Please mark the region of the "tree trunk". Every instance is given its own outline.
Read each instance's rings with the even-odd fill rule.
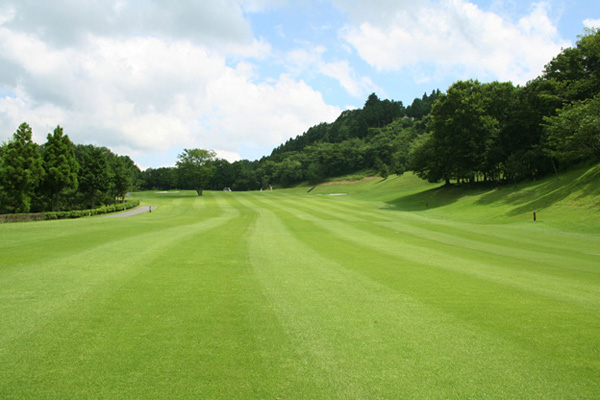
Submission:
[[[196,189],[198,196],[202,196],[203,194],[203,189],[199,188],[201,189]]]

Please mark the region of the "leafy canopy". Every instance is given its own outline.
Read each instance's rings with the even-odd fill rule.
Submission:
[[[214,167],[213,162],[216,156],[215,152],[211,150],[197,149],[184,149],[184,152],[178,156],[177,167],[183,180],[183,184],[188,188],[191,188],[197,191],[198,195],[201,196],[204,188],[206,187],[214,171]]]

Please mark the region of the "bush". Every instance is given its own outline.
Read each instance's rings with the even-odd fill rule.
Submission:
[[[45,217],[44,219],[49,220],[62,219],[77,218],[84,217],[92,215],[98,215],[122,211],[128,209],[133,208],[139,205],[140,203],[139,199],[132,199],[122,203],[102,206],[91,210],[76,210],[66,211],[50,212],[44,213]]]

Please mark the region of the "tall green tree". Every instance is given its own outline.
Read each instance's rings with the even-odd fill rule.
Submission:
[[[449,88],[447,94],[440,96],[432,108],[430,127],[432,134],[434,152],[439,159],[439,163],[444,166],[443,174],[440,178],[448,182],[450,178],[461,180],[473,180],[476,174],[484,169],[485,157],[490,146],[492,137],[498,132],[498,120],[488,113],[483,85],[477,81],[470,80],[456,82]]]
[[[431,132],[427,132],[416,139],[411,143],[411,147],[408,156],[408,169],[412,170],[419,177],[430,182],[437,182],[443,179],[446,184],[450,184],[450,175],[442,158],[439,154],[436,154],[435,145],[435,141]]]
[[[184,152],[178,156],[177,167],[186,187],[192,189],[196,190],[199,196],[202,196],[204,187],[207,187],[209,181],[214,171],[213,161],[217,155],[213,150],[195,149],[184,149]]]
[[[43,160],[46,173],[42,186],[44,190],[49,196],[53,211],[60,210],[60,197],[65,193],[69,191],[74,191],[78,185],[77,174],[79,170],[79,164],[75,156],[75,148],[68,136],[63,134],[63,130],[59,125],[52,134],[48,134],[46,143],[43,150]]]
[[[92,209],[95,208],[97,199],[106,193],[110,187],[110,179],[109,168],[107,162],[107,153],[104,149],[91,145],[78,145],[76,148],[76,155],[80,168],[78,177],[79,185],[79,191],[85,198],[88,204]]]
[[[32,140],[32,128],[26,123],[22,123],[14,134],[12,140],[6,145],[0,166],[0,185],[2,189],[0,201],[3,212],[22,213],[30,211],[32,196],[42,180],[44,175],[44,171],[38,146]]]
[[[600,94],[593,98],[569,105],[558,111],[558,115],[545,118],[545,128],[547,135],[547,143],[550,154],[554,157],[567,163],[579,161],[592,158],[600,162]]]
[[[110,160],[111,178],[111,186],[113,194],[115,198],[121,198],[122,202],[125,202],[126,194],[133,188],[134,184],[137,167],[131,159],[127,156],[114,155]]]
[[[586,30],[585,35],[579,36],[576,47],[565,49],[551,61],[546,66],[544,73],[544,79],[556,81],[561,87],[560,94],[567,101],[573,101],[582,100],[593,97],[600,92],[600,29],[590,28]]]

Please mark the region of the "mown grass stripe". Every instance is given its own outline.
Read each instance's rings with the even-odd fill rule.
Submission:
[[[325,201],[319,199],[318,203],[310,204],[321,210],[328,208],[336,210],[337,214],[351,213],[361,215],[372,221],[382,220],[392,222],[401,218],[401,225],[409,224],[415,227],[423,228],[440,232],[444,231],[451,235],[484,240],[488,242],[510,247],[528,247],[537,253],[561,256],[566,253],[570,256],[584,257],[584,260],[589,260],[596,264],[600,261],[597,257],[600,252],[600,239],[586,235],[578,235],[573,233],[551,232],[536,229],[533,224],[514,226],[464,223],[454,220],[442,220],[426,217],[417,213],[410,213],[387,208],[375,211],[371,210],[373,205],[363,201],[355,201],[345,198],[334,197]],[[575,249],[571,246],[571,240],[564,240],[563,238],[572,238],[576,235],[581,242],[579,248]]]
[[[588,274],[577,273],[585,279],[594,279],[598,277],[598,268],[599,256],[570,248],[566,250],[557,248],[553,245],[523,243],[519,241],[503,238],[501,239],[481,231],[490,231],[485,228],[475,232],[455,227],[450,227],[446,224],[436,223],[423,219],[415,220],[406,213],[402,213],[387,211],[386,223],[378,222],[379,218],[370,222],[376,222],[381,226],[394,229],[396,233],[402,232],[408,234],[408,239],[420,237],[426,240],[433,240],[446,245],[456,246],[468,250],[475,250],[493,255],[506,257],[507,262],[524,259],[531,261],[530,266],[540,265],[538,270],[542,270],[546,273],[553,273],[564,277],[571,270],[584,271]],[[337,215],[355,215],[357,210],[344,209],[334,213],[325,210],[322,204],[307,205],[305,201],[295,203],[289,195],[284,202],[277,202],[281,206],[285,204],[293,204],[292,208],[305,220],[326,219],[338,219]],[[350,219],[346,216],[343,221],[358,221],[357,217]],[[554,270],[546,267],[550,265],[554,265]],[[301,215],[299,210],[305,210]],[[514,231],[512,237],[517,236]]]
[[[192,192],[143,194],[145,202],[159,206],[155,212],[121,220],[88,218],[77,221],[58,221],[44,225],[0,226],[0,239],[7,236],[6,246],[0,241],[0,321],[11,320],[0,332],[0,398],[457,398],[594,398],[600,391],[598,282],[593,254],[599,236],[559,231],[541,223],[482,224],[461,222],[461,213],[443,219],[441,209],[408,213],[399,210],[392,194],[385,192],[384,183],[363,183],[378,193],[343,196],[314,196],[292,191],[241,193],[206,192],[201,198]],[[560,263],[535,262],[531,255],[546,252],[545,258],[560,257]],[[28,251],[39,235],[38,248]],[[461,199],[452,210],[461,210]]]
[[[483,284],[477,276],[469,278],[441,269],[434,270],[415,263],[401,264],[374,254],[356,243],[343,241],[342,235],[329,236],[327,240],[314,240],[321,236],[315,223],[304,221],[304,225],[314,225],[309,229],[295,230],[305,242],[309,242],[313,248],[319,248],[323,254],[335,255],[345,260],[352,259],[352,263],[346,264],[371,277],[377,277],[381,282],[389,285],[395,282],[396,288],[417,290],[416,298],[432,301],[438,298],[436,306],[454,314],[463,320],[483,324],[486,330],[498,332],[516,342],[522,343],[541,364],[553,374],[562,370],[553,379],[563,379],[563,373],[583,384],[589,392],[594,389],[595,369],[599,366],[595,356],[587,355],[584,363],[578,352],[599,346],[597,335],[593,332],[598,332],[597,306],[590,310],[583,307],[576,307],[559,299],[545,296],[535,296],[527,290],[515,290],[503,285]],[[463,307],[471,307],[473,298],[478,298],[478,303],[475,309]],[[539,354],[549,354],[546,360]],[[365,268],[370,262],[373,267]],[[578,358],[580,362],[570,363]]]
[[[600,287],[598,283],[599,273],[590,270],[574,274],[568,270],[568,265],[577,266],[582,260],[563,257],[557,261],[543,253],[538,254],[533,252],[507,248],[499,248],[483,241],[477,242],[468,242],[465,248],[465,240],[458,240],[453,236],[430,230],[407,229],[405,225],[398,223],[389,233],[382,228],[369,223],[359,224],[346,223],[338,225],[330,218],[316,223],[336,234],[343,233],[358,245],[369,245],[373,250],[390,254],[415,263],[424,263],[441,268],[452,269],[458,272],[468,274],[499,283],[528,290],[533,290],[537,293],[549,296],[561,295],[563,299],[580,303],[584,302],[587,307],[598,308],[598,302],[594,301],[594,292],[600,299]],[[295,215],[302,206],[294,207],[290,201],[282,202],[261,198],[260,201],[268,202],[272,205]],[[302,217],[306,220],[315,220],[320,211],[311,213],[312,217]],[[533,281],[539,282],[533,286],[529,284]],[[473,260],[477,263],[477,267],[473,267]],[[593,268],[595,264],[590,263],[589,267]]]
[[[378,397],[377,389],[387,386],[387,393],[399,393],[401,397],[431,397],[442,396],[448,398],[497,397],[518,387],[529,387],[524,399],[534,393],[552,393],[531,381],[544,382],[546,372],[543,360],[532,360],[519,343],[510,342],[493,332],[463,321],[445,310],[441,314],[437,305],[405,291],[403,286],[392,286],[379,276],[372,280],[364,271],[370,269],[363,258],[369,258],[380,267],[390,261],[379,259],[361,249],[348,256],[347,247],[340,250],[337,246],[340,239],[322,234],[314,223],[303,221],[301,227],[288,215],[277,210],[267,211],[267,207],[259,219],[254,245],[255,267],[278,308],[284,325],[298,334],[298,346],[314,358],[315,373],[327,375],[334,389],[344,388],[339,397],[343,398]],[[371,371],[370,376],[353,376],[356,372],[347,370],[348,344],[353,346],[352,363],[361,371]],[[536,371],[542,375],[525,377],[519,374],[533,363],[537,365]],[[441,367],[447,383],[444,396],[439,391],[441,382],[436,382]],[[479,365],[478,373],[467,378],[463,373],[466,365]],[[480,385],[489,379],[499,385],[482,393]],[[421,357],[430,358],[431,363],[421,364]],[[354,256],[361,251],[365,255],[357,260]],[[385,377],[395,379],[395,382],[385,381]],[[354,268],[348,268],[353,259]],[[385,336],[385,342],[377,341]],[[364,346],[356,345],[363,340]]]

